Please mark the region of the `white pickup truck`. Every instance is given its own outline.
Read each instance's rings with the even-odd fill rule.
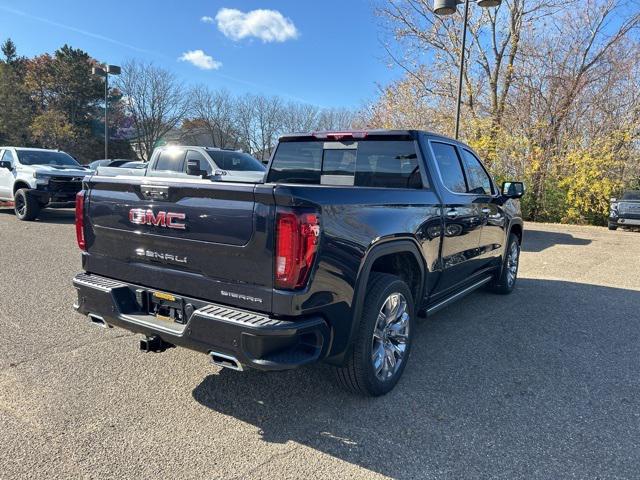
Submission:
[[[138,176],[180,178],[197,177],[214,179],[218,181],[240,181],[253,183],[262,182],[266,169],[264,165],[249,154],[239,151],[197,146],[172,146],[159,147],[155,149],[148,164],[147,168],[137,169],[117,167],[98,167],[96,174],[102,176]]]
[[[7,146],[0,148],[0,201],[14,202],[16,217],[21,220],[35,220],[43,207],[56,208],[73,206],[77,192],[82,189],[82,180],[87,174],[91,173],[89,169],[80,165],[73,157],[62,151]]]

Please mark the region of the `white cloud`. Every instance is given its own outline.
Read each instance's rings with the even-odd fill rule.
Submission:
[[[218,12],[215,18],[219,30],[226,36],[236,41],[249,37],[255,37],[260,39],[264,42],[283,42],[289,39],[297,38],[298,31],[292,21],[284,16],[278,11],[261,9],[250,11],[246,13],[236,9],[222,8]]]
[[[219,69],[222,65],[222,63],[213,59],[214,58],[208,55],[202,50],[194,50],[192,51],[188,51],[182,54],[179,58],[180,61],[184,61],[188,62],[201,69],[208,70],[215,70]]]
[[[214,19],[213,17],[209,16],[204,16],[199,20],[204,23],[213,24],[215,20]]]

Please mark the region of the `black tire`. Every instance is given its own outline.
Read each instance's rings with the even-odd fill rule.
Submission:
[[[513,290],[517,282],[517,275],[519,263],[520,249],[520,243],[519,239],[515,234],[510,233],[506,251],[503,261],[502,267],[499,274],[489,286],[490,290],[499,294],[510,294]],[[515,273],[509,268],[513,266],[510,262],[510,255],[513,251],[514,247],[516,250],[516,256]],[[513,277],[510,276],[510,270],[513,275]]]
[[[618,229],[618,226],[609,224],[608,227],[609,230],[614,231]]]
[[[32,196],[27,189],[18,189],[14,196],[14,207],[16,216],[19,220],[26,221],[31,221],[37,218],[40,211],[40,205],[37,199]]]
[[[373,272],[367,286],[367,292],[364,302],[363,312],[352,348],[344,366],[335,368],[336,379],[341,386],[351,392],[366,396],[378,396],[386,394],[393,389],[402,375],[410,355],[411,343],[415,326],[415,310],[411,291],[405,282],[395,275]],[[396,367],[389,367],[393,370],[385,380],[379,378],[373,363],[372,355],[374,342],[379,341],[374,338],[374,330],[379,320],[378,316],[387,301],[391,297],[402,298],[393,294],[401,294],[406,301],[406,312],[409,318],[402,323],[407,325],[406,338],[402,335],[404,350],[401,357],[393,357],[395,362],[401,358]],[[384,373],[388,360],[387,356],[382,356],[383,369],[380,373]],[[385,341],[388,342],[390,338],[385,333]],[[400,324],[392,321],[391,323]]]

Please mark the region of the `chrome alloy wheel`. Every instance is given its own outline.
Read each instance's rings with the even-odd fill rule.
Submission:
[[[507,282],[509,287],[512,287],[515,282],[517,276],[519,257],[519,247],[517,242],[513,242],[510,247],[507,259]]]
[[[406,352],[409,335],[410,318],[407,309],[407,302],[405,296],[400,293],[393,293],[387,297],[380,310],[374,329],[372,341],[371,358],[375,374],[379,380],[386,381],[394,375],[404,360]]]

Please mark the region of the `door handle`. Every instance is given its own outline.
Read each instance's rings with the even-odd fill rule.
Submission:
[[[483,214],[489,214],[491,213],[491,209],[486,207],[485,208],[481,208],[483,209],[481,210]]]
[[[453,219],[457,218],[459,214],[457,210],[456,209],[452,209],[446,212],[446,214],[447,218],[452,219]]]

